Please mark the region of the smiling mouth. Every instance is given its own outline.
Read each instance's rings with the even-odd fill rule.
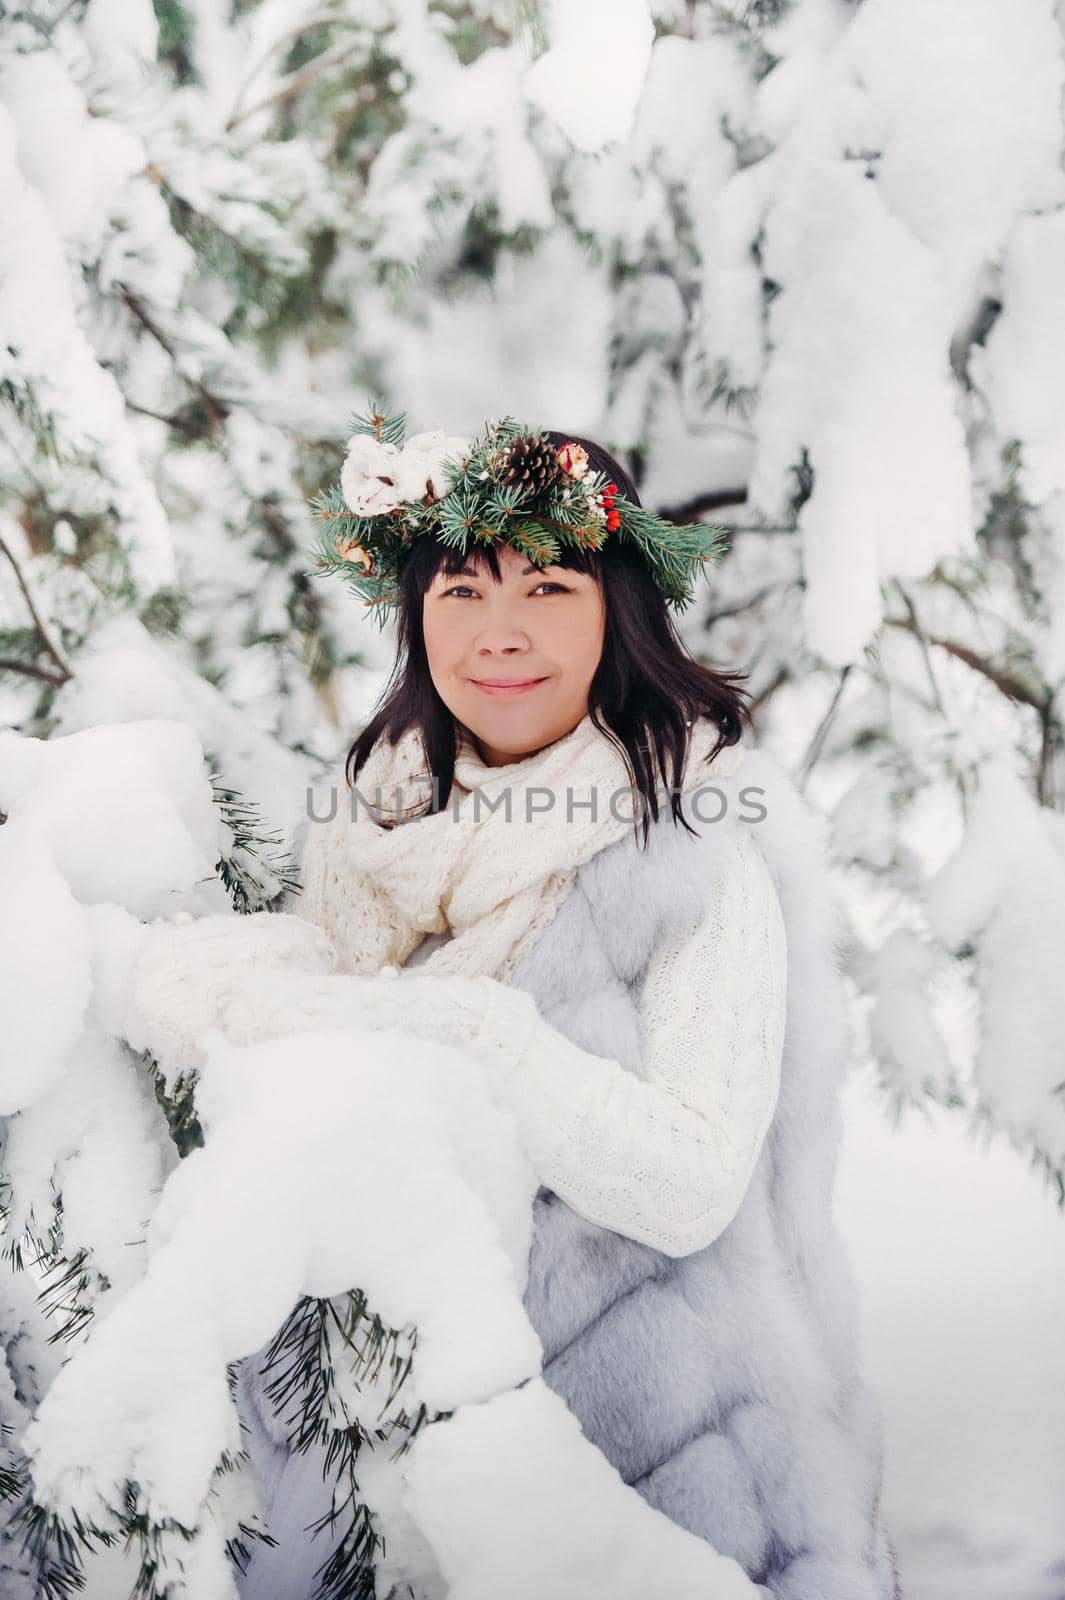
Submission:
[[[476,687],[489,694],[516,694],[535,687],[539,684],[548,681],[546,677],[515,680],[483,680],[471,679],[470,682]]]

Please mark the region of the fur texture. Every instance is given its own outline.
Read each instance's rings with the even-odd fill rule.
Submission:
[[[881,1474],[880,1414],[858,1370],[857,1310],[850,1267],[830,1211],[842,1127],[838,1094],[851,1036],[839,963],[838,928],[819,820],[770,756],[748,750],[735,790],[757,792],[720,822],[703,823],[686,811],[698,839],[668,820],[652,828],[646,853],[630,834],[587,862],[554,922],[515,970],[512,981],[530,990],[545,1017],[579,1044],[639,1072],[639,982],[657,942],[682,932],[713,892],[715,863],[730,827],[753,827],[780,894],[788,936],[788,1010],[780,1096],[766,1141],[741,1208],[724,1232],[704,1250],[676,1260],[583,1219],[546,1188],[538,1195],[525,1306],[545,1345],[544,1375],[625,1480],[666,1515],[732,1557],[779,1600],[897,1600],[901,1593],[894,1556],[878,1515]]]

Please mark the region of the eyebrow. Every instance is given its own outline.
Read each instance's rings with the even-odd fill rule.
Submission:
[[[464,565],[451,573],[450,576],[465,576],[478,577],[482,575],[478,570]],[[534,564],[530,563],[522,571],[520,575],[525,576],[541,570],[543,570]]]

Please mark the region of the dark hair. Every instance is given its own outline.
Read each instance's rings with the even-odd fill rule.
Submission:
[[[657,783],[650,753],[652,745],[662,782],[669,788],[672,817],[694,833],[681,813],[677,791],[688,755],[689,721],[706,714],[720,729],[708,766],[721,748],[738,743],[744,721],[750,722],[749,691],[736,687],[748,674],[718,672],[696,661],[681,639],[663,595],[640,551],[626,541],[610,540],[601,553],[564,544],[556,565],[590,574],[602,585],[607,621],[602,657],[590,684],[588,702],[592,722],[625,753],[631,784],[642,793],[643,842],[649,830],[647,811],[658,821]],[[440,569],[451,576],[467,562],[487,568],[501,582],[497,548],[489,544],[472,546],[466,553],[429,536],[415,540],[399,576],[397,656],[379,708],[349,749],[344,771],[351,787],[379,737],[394,743],[412,726],[419,727],[431,774],[437,779],[431,799],[418,816],[445,809],[451,793],[457,747],[454,716],[439,695],[430,676],[422,626],[422,600]],[[544,435],[559,446],[571,439],[586,449],[592,470],[607,472],[626,499],[641,504],[633,479],[609,451],[578,435],[548,431]],[[673,766],[666,775],[667,755]]]

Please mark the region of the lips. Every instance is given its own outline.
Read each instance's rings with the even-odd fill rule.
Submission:
[[[548,681],[546,677],[532,679],[470,680],[473,685],[487,695],[500,697],[515,696],[533,689],[544,682]]]

